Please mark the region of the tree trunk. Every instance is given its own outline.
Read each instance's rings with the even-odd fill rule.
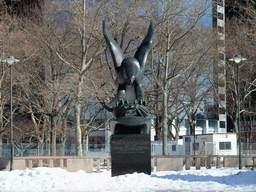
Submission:
[[[66,119],[62,119],[62,130],[61,143],[61,147],[60,151],[61,155],[63,155],[64,157],[65,153],[65,149],[66,135],[66,131],[67,133],[66,129],[67,129],[66,123]]]
[[[84,151],[88,152],[89,148],[89,138],[87,134],[84,134],[83,137],[83,141]]]
[[[161,115],[156,115],[156,123],[155,125],[156,129],[155,127],[156,131],[156,140],[160,141],[162,137],[161,130],[161,126],[162,128],[161,123],[161,118],[162,120]]]
[[[0,157],[2,157],[2,133],[0,133]]]
[[[168,111],[167,106],[167,92],[165,89],[163,92],[163,120],[162,133],[163,153],[164,156],[168,155],[168,150],[167,135],[167,109]]]
[[[61,156],[65,156],[65,143],[62,142],[60,148],[60,154]]]
[[[78,86],[78,92],[75,104],[75,142],[76,152],[76,156],[82,156],[82,137],[80,124],[81,116],[81,92],[82,78],[81,76]]]
[[[51,144],[50,142],[51,146],[51,154],[52,156],[56,156],[56,133],[55,122],[55,118],[52,116],[50,117],[51,121],[51,136],[50,140],[51,138]]]
[[[163,146],[163,154],[164,156],[168,155],[168,149],[167,138],[168,126],[167,128],[168,122],[168,116],[167,118],[168,110],[168,83],[169,63],[169,52],[168,50],[170,46],[170,38],[169,33],[170,35],[169,23],[169,19],[168,21],[167,31],[167,35],[166,39],[167,41],[166,58],[165,69],[164,73],[163,86],[162,90],[163,92],[163,109],[162,126],[162,134],[163,140],[162,138]],[[169,7],[169,3],[171,3],[169,0],[168,5]]]
[[[43,148],[44,144],[43,140],[40,140],[39,143],[39,156],[43,156],[43,150],[44,152]]]
[[[82,91],[83,77],[83,73],[85,69],[86,65],[86,24],[87,23],[83,22],[82,39],[81,38],[82,44],[82,61],[80,70],[78,86],[77,91],[77,95],[75,105],[75,142],[76,152],[76,156],[82,156],[82,141],[81,122],[81,101]],[[87,17],[86,16],[86,2],[87,1],[83,0],[83,18]]]
[[[179,139],[179,135],[180,131],[181,122],[178,122],[176,126],[176,129],[175,138],[173,139],[178,140]]]
[[[163,154],[164,156],[168,155],[168,151],[167,136],[168,126],[167,128],[168,122],[168,116],[167,118],[168,110],[168,82],[169,64],[169,53],[167,49],[166,51],[166,60],[164,76],[163,83],[163,103],[163,109],[162,126],[162,134],[163,140],[162,138],[163,146]],[[169,49],[170,44],[169,43],[169,28],[167,30],[167,46]],[[169,22],[168,21],[168,25],[169,27]]]
[[[51,130],[48,131],[50,132],[48,132],[46,140],[47,140],[46,143],[46,152],[47,156],[50,156],[51,154],[50,150],[51,146],[51,132],[50,134]]]

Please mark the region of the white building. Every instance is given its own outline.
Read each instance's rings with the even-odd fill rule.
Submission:
[[[195,155],[193,154],[200,155],[207,155],[211,154],[212,155],[237,155],[237,135],[234,133],[211,133],[213,134],[209,134],[195,135],[195,137],[190,135],[183,136],[184,148],[184,155]],[[195,149],[194,151],[194,147],[195,145]]]
[[[235,133],[213,133],[211,134],[205,134],[195,135],[195,137],[194,136],[188,135],[183,136],[183,139],[175,140],[168,141],[168,155],[223,155],[237,155],[237,138]],[[151,147],[152,155],[162,155],[162,141],[155,141],[151,142]],[[195,142],[194,143],[194,138],[195,138]],[[194,147],[195,145],[195,149],[194,151]]]
[[[210,119],[197,119],[196,121],[195,130],[195,134],[197,135],[204,134],[221,133],[227,133],[227,129],[220,126],[218,125],[221,125],[218,120]],[[185,119],[183,123],[182,123],[180,127],[180,131],[179,135],[181,136],[188,135],[192,134],[190,132],[190,127],[188,122],[189,121]],[[173,125],[172,127],[172,131],[175,135],[175,129]]]

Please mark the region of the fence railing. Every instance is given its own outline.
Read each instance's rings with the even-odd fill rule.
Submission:
[[[50,144],[44,144],[41,149],[39,144],[35,143],[29,144],[23,143],[21,144],[15,145],[14,150],[14,157],[38,156],[50,156]],[[110,144],[91,144],[87,146],[83,144],[82,148],[83,152],[83,156],[110,156]],[[75,144],[62,146],[62,144],[56,144],[56,154],[60,156],[72,156],[76,155],[75,148]],[[197,155],[201,154],[202,155],[214,155],[216,150],[214,143],[205,143],[205,145],[199,149],[196,153]],[[256,155],[256,143],[242,143],[241,151],[242,149],[242,155]],[[185,155],[185,146],[178,145],[174,146],[173,144],[168,144],[168,155]],[[0,157],[10,157],[10,144],[4,144],[0,146]],[[151,155],[162,155],[162,144],[158,144],[152,143],[151,146]],[[186,155],[194,154],[192,150],[191,153]]]
[[[50,149],[51,148],[50,144],[44,144],[40,149],[40,145],[36,143],[28,144],[25,143],[23,144],[14,145],[14,157],[18,157],[37,156],[48,156],[51,154]],[[110,145],[100,144],[91,144],[87,146],[86,145],[82,145],[83,156],[109,156],[110,154]],[[74,144],[70,145],[65,145],[64,148],[62,144],[57,144],[56,147],[56,154],[60,156],[72,156],[76,155],[75,145]],[[10,144],[2,144],[4,145],[0,145],[0,157],[9,157],[10,155]]]
[[[68,171],[75,172],[79,170],[83,170],[89,173],[94,172],[100,172],[102,168],[103,168],[109,171],[111,167],[111,156],[92,156],[88,157],[84,156],[80,157],[74,156],[36,156],[34,157],[14,157],[13,162],[13,170],[17,169],[22,170],[29,168],[29,169],[37,167],[50,167],[48,168],[59,167],[65,169]],[[208,170],[212,167],[220,168],[223,167],[238,167],[239,161],[239,155],[198,155],[194,156],[188,155],[174,155],[170,156],[151,156],[151,167],[153,171],[155,165],[158,168],[163,166],[163,162],[168,164],[167,170],[171,170],[174,166],[176,170],[183,170],[184,167],[188,171],[193,165],[198,170],[202,167],[206,167]],[[256,167],[256,155],[242,155],[242,166],[252,168]],[[0,157],[0,170],[9,171],[10,169],[10,157]]]
[[[244,155],[256,155],[256,143],[241,143],[241,150],[242,148],[241,153]]]
[[[207,169],[211,169],[211,167],[221,168],[222,167],[238,167],[239,165],[239,156],[237,155],[194,155],[196,156],[190,155],[172,155],[170,156],[151,156],[155,166],[157,161],[156,159],[161,158],[165,158],[176,159],[178,158],[183,159],[183,165],[187,171],[188,170],[189,170],[191,166],[196,167],[196,169],[200,169],[202,167],[206,167]],[[242,167],[255,168],[256,166],[256,155],[242,155],[241,158]]]

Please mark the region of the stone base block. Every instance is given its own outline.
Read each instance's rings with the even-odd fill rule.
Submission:
[[[157,158],[157,171],[176,171],[183,170],[183,158]]]
[[[67,159],[67,171],[74,172],[78,172],[76,171],[82,170],[86,172],[87,173],[92,173],[93,171],[93,159],[77,159],[73,158],[75,159]]]
[[[0,170],[5,171],[10,171],[10,158],[8,157],[0,157]]]
[[[14,158],[13,163],[13,169],[16,170],[25,170],[26,168],[25,159],[22,159],[16,160]]]

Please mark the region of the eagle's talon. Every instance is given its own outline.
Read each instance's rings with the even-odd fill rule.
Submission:
[[[143,99],[139,99],[138,101],[137,99],[134,101],[135,105],[139,104],[140,105],[147,106],[147,101]]]
[[[117,106],[121,106],[128,105],[129,104],[128,100],[124,99],[121,99],[117,101]]]

